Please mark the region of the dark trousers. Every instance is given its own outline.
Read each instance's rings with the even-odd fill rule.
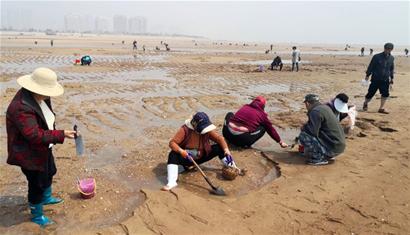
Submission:
[[[296,63],[292,63],[292,70],[293,72],[296,65],[296,71],[298,72],[299,69],[298,62],[294,62]]]
[[[280,64],[276,63],[271,63],[271,68],[269,69],[273,70],[274,67],[278,67],[279,65],[279,71],[281,71],[283,67],[283,63],[278,63]]]
[[[260,126],[253,132],[249,132],[238,135],[236,135],[232,134],[228,127],[228,126],[230,119],[235,115],[231,112],[226,115],[224,124],[223,129],[223,135],[226,140],[230,143],[236,146],[249,148],[250,147],[264,135],[266,131],[264,127]]]
[[[379,90],[382,97],[385,98],[389,97],[389,90],[390,84],[388,80],[387,81],[383,81],[378,80],[374,81],[371,81],[370,86],[369,84],[368,92],[365,97],[365,98],[369,100],[373,98],[373,97],[376,93]]]
[[[217,144],[215,144],[211,146],[211,152],[206,155],[199,158],[194,161],[198,164],[201,164],[210,160],[217,156],[221,159],[225,158],[224,157],[224,152],[222,148]],[[172,164],[181,165],[185,167],[188,167],[193,165],[193,163],[187,159],[183,157],[178,153],[173,151],[172,150],[169,154],[167,164]]]
[[[29,203],[34,204],[39,204],[43,198],[43,194],[46,189],[52,185],[52,180],[57,171],[51,149],[50,148],[50,153],[47,160],[46,164],[45,171],[38,171],[28,170],[21,168],[28,181],[28,199]]]

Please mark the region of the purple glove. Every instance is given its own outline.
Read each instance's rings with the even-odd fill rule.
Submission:
[[[232,156],[230,155],[226,155],[224,159],[224,161],[225,165],[229,166],[233,165],[233,163],[234,161]]]
[[[193,162],[193,158],[191,153],[188,152],[187,159],[191,162]]]

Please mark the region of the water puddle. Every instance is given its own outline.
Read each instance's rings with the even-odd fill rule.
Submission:
[[[20,89],[20,87],[17,83],[15,79],[11,79],[11,80],[3,82],[0,82],[0,95],[2,95],[6,93],[8,88],[10,90],[12,89],[18,91],[16,90]]]
[[[279,153],[284,151],[274,140],[270,138],[270,136],[265,134],[262,138],[253,145],[252,148],[264,152],[275,152]],[[300,134],[300,130],[296,128],[289,128],[283,129],[279,128],[275,128],[283,141],[290,145],[294,143],[294,139]]]
[[[73,66],[75,59],[79,59],[81,56],[52,55],[51,55],[29,55],[17,57],[17,59],[12,56],[7,56],[7,58],[1,58],[5,61],[0,62],[0,73],[5,74],[11,74],[16,73],[20,74],[31,73],[35,69],[39,67],[46,67],[55,69],[62,67]],[[146,54],[130,55],[91,55],[93,62],[91,66],[96,65],[100,63],[110,63],[114,64],[123,63],[141,63],[144,65],[149,65],[152,63],[159,63],[167,61],[167,55],[150,55]]]
[[[250,85],[247,89],[246,91],[255,94],[262,94],[279,93],[283,93],[291,91],[289,85],[281,84],[266,84],[264,85]]]
[[[86,154],[87,158],[87,162],[86,165],[87,169],[97,169],[110,165],[112,165],[121,161],[123,154],[125,154],[124,150],[122,148],[118,147],[113,143],[111,144],[106,144],[103,146],[94,151],[93,150],[89,150],[90,154]]]
[[[259,60],[255,61],[244,61],[235,63],[233,64],[248,65],[270,65],[272,62],[272,60]],[[312,62],[313,61],[309,61],[303,60],[298,63],[303,64],[311,64]],[[290,60],[282,60],[282,63],[285,64],[292,64],[292,61]]]
[[[162,69],[154,69],[152,70],[124,71],[114,72],[90,72],[86,73],[64,72],[60,72],[59,75],[62,81],[67,82],[75,82],[83,84],[88,82],[93,83],[97,82],[104,83],[114,83],[124,85],[135,84],[136,82],[147,81],[162,81],[166,82],[171,83],[171,86],[175,85],[176,81],[174,78],[167,76],[167,71]]]

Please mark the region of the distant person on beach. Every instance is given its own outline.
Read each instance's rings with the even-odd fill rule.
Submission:
[[[366,94],[365,99],[363,106],[363,111],[368,111],[368,104],[379,89],[381,96],[381,101],[380,106],[378,112],[384,114],[388,114],[388,112],[383,108],[389,96],[389,90],[391,85],[393,85],[394,73],[394,57],[390,54],[394,47],[395,46],[391,43],[386,43],[384,46],[384,51],[380,53],[373,56],[371,61],[366,72],[365,80],[368,81],[371,74],[371,82],[368,89],[368,93]]]
[[[270,51],[273,51],[273,44],[271,44],[270,47]]]
[[[408,57],[408,55],[409,51],[406,47],[404,51],[405,52],[405,56]]]
[[[54,44],[53,41],[53,40],[50,40],[50,44],[52,48]]]
[[[16,94],[7,109],[6,116],[7,142],[8,156],[7,163],[11,165],[15,165],[20,167],[28,182],[28,199],[31,216],[31,221],[43,227],[53,223],[53,221],[43,215],[43,206],[60,203],[64,200],[52,196],[52,190],[53,178],[57,171],[53,153],[53,146],[57,144],[62,144],[66,138],[73,139],[76,132],[69,130],[55,130],[55,123],[56,118],[52,108],[50,97],[54,97],[62,95],[64,91],[63,87],[57,82],[57,76],[55,72],[46,68],[37,68],[32,74],[23,76],[17,79],[17,83],[22,87]]]
[[[193,166],[192,159],[198,164],[204,163],[218,156],[224,166],[230,166],[237,167],[232,157],[225,139],[216,131],[216,126],[212,124],[207,114],[203,112],[198,112],[191,118],[186,120],[184,124],[170,141],[169,144],[171,151],[168,156],[167,169],[167,176],[168,184],[161,189],[165,191],[168,191],[177,186],[178,172],[178,166],[182,165],[186,170]]]
[[[373,55],[373,50],[374,49],[370,48],[369,53],[369,55]]]
[[[300,134],[298,138],[300,143],[303,147],[303,152],[304,156],[308,157],[307,164],[314,165],[325,165],[329,163],[329,160],[334,160],[332,159],[345,151],[345,135],[343,129],[338,120],[329,106],[320,103],[318,95],[313,94],[309,94],[305,96],[304,103],[308,112],[307,114],[308,118],[307,123],[302,126]]]
[[[281,71],[283,66],[283,64],[280,56],[276,56],[271,64],[271,65],[270,69],[272,70],[277,67],[279,67],[279,71]]]
[[[135,39],[133,42],[133,50],[137,50],[137,42]]]
[[[299,68],[299,63],[301,59],[300,56],[300,51],[296,49],[298,48],[295,45],[294,47],[293,45],[291,54],[292,66],[292,70],[290,71],[294,71],[296,67],[296,72],[298,72]]]
[[[84,55],[81,59],[81,65],[87,65],[89,66],[92,62],[92,60],[90,56],[86,55],[85,57]]]
[[[364,54],[365,48],[363,46],[360,51],[361,51],[361,52],[360,56],[364,56]]]
[[[228,142],[236,146],[241,147],[249,148],[257,141],[267,132],[271,138],[277,142],[282,148],[286,148],[288,145],[282,141],[279,135],[273,126],[271,121],[269,119],[268,115],[265,111],[266,99],[261,96],[257,96],[252,102],[241,107],[235,114],[230,112],[226,115],[224,124],[223,129],[223,135]]]
[[[145,45],[142,46],[143,52],[147,51],[146,50]]]

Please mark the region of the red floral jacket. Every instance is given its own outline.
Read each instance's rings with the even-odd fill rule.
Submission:
[[[22,88],[17,93],[11,102],[7,110],[6,117],[6,123],[8,143],[8,155],[7,164],[16,165],[27,170],[31,170],[44,171],[46,161],[50,153],[49,144],[63,143],[65,138],[63,130],[49,130],[45,118],[42,113],[41,109],[29,90]],[[52,111],[50,99],[45,101]]]

